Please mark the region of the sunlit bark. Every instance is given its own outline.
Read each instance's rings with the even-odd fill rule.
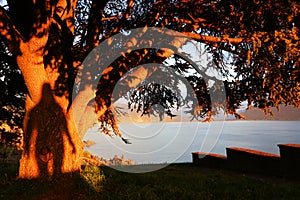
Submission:
[[[24,39],[13,25],[5,11],[1,9],[0,16],[0,34],[5,37],[10,49],[16,56],[17,63],[22,73],[29,92],[26,102],[26,113],[24,121],[24,130],[25,145],[20,162],[19,178],[36,178],[54,176],[58,176],[59,174],[75,172],[80,170],[81,162],[81,155],[83,148],[81,138],[79,137],[77,128],[74,120],[72,111],[67,110],[69,102],[65,96],[59,97],[55,96],[53,92],[57,77],[53,71],[48,68],[45,69],[44,62],[44,55],[49,37],[50,24],[54,22],[52,16],[55,14],[59,16],[61,21],[65,21],[68,29],[74,33],[74,24],[73,24],[76,1],[70,1],[68,5],[66,1],[61,0],[52,8],[45,7],[45,11],[41,10],[40,14],[45,15],[46,21],[38,21],[33,24],[33,33],[30,39]],[[48,12],[52,10],[52,14]],[[55,9],[56,13],[53,13]]]

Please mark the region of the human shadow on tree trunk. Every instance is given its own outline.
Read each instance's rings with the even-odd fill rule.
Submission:
[[[64,142],[68,140],[71,145],[73,149],[73,153],[75,153],[75,147],[68,130],[67,124],[66,117],[61,107],[57,103],[54,98],[49,84],[45,84],[43,88],[41,101],[30,111],[26,131],[24,149],[24,153],[32,160],[32,164],[36,166],[37,170],[33,171],[34,174],[33,177],[43,178],[52,177],[60,177],[63,173],[63,165],[65,150]]]

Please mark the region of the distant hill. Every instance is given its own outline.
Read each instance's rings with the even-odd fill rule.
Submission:
[[[271,108],[272,113],[273,111],[273,116],[267,115],[264,114],[264,112],[256,108],[252,108],[251,110],[247,110],[241,114],[245,115],[247,121],[248,120],[300,120],[300,110],[299,108],[295,108],[292,106],[286,106],[282,105],[281,107],[280,105],[280,111],[279,111],[275,108]]]
[[[246,117],[246,120],[291,120],[289,121],[295,120],[299,120],[300,122],[300,108],[295,108],[292,106],[286,106],[282,105],[281,107],[280,105],[280,111],[279,111],[275,108],[271,108],[272,113],[273,111],[273,116],[267,115],[262,111],[256,108],[252,108],[251,110],[240,110],[239,113],[240,113]],[[118,107],[122,107],[124,112],[128,114],[125,116],[118,116],[118,118],[119,122],[124,123],[143,123],[160,122],[159,117],[150,116],[150,117],[147,115],[141,116],[141,113],[136,113],[136,111],[130,112],[126,104],[118,104]],[[166,122],[190,121],[190,116],[189,114],[185,114],[182,110],[180,110],[174,113],[178,115],[172,119],[166,115],[163,121]],[[228,115],[230,116],[226,116],[226,120],[235,120],[235,117],[232,115]],[[224,120],[222,116],[221,117],[214,119],[217,120]]]

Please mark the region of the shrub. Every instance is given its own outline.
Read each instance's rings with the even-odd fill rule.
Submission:
[[[85,166],[81,174],[84,179],[94,190],[98,192],[100,191],[105,180],[105,178],[104,174],[100,169],[99,167],[95,166]]]

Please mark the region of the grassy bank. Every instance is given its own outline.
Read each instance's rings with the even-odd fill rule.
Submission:
[[[43,183],[32,180],[14,180],[13,177],[16,169],[12,166],[6,166],[6,173],[1,169],[0,199],[52,199],[68,198],[77,199],[174,199],[300,199],[300,182],[274,178],[251,175],[246,175],[227,171],[207,169],[197,167],[190,164],[175,164],[151,173],[137,174],[131,174],[117,171],[107,167],[91,167],[84,169],[82,175],[71,182],[65,183],[65,188],[61,194],[53,191],[56,187],[48,183]],[[57,190],[61,191],[62,187]]]

